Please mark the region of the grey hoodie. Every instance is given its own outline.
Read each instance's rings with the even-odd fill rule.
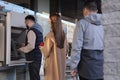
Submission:
[[[89,22],[89,23],[94,24],[98,26],[102,24],[101,21],[102,20],[101,17],[102,19],[101,14],[91,14],[87,16],[85,18],[83,18]]]
[[[77,24],[74,34],[74,36],[72,45],[71,56],[71,62],[72,60],[71,65],[72,69],[76,69],[78,64],[81,59],[80,57],[81,53],[82,48],[83,49],[92,50],[103,50],[104,48],[103,42],[104,40],[104,31],[103,27],[101,23],[101,14],[91,14],[85,17],[85,18],[80,20]]]

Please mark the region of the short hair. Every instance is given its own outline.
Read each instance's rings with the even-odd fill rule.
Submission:
[[[33,15],[29,15],[25,17],[25,20],[31,20],[35,22],[36,21],[34,16]]]
[[[95,2],[87,2],[85,3],[83,8],[86,8],[91,11],[97,11],[98,10],[97,5]]]

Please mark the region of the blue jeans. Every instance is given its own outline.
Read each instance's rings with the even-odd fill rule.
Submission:
[[[40,65],[42,65],[38,62],[31,62],[33,63],[29,63],[28,66],[29,70],[30,80],[40,80],[39,69],[40,71]]]

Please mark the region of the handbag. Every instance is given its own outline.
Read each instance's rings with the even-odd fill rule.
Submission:
[[[45,74],[45,58],[43,54],[42,56],[41,65],[39,73],[40,76],[44,76]]]

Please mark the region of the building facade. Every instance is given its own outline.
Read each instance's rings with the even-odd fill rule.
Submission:
[[[105,30],[105,44],[104,59],[104,80],[120,80],[120,0],[102,0],[102,4],[103,18],[103,23]]]

